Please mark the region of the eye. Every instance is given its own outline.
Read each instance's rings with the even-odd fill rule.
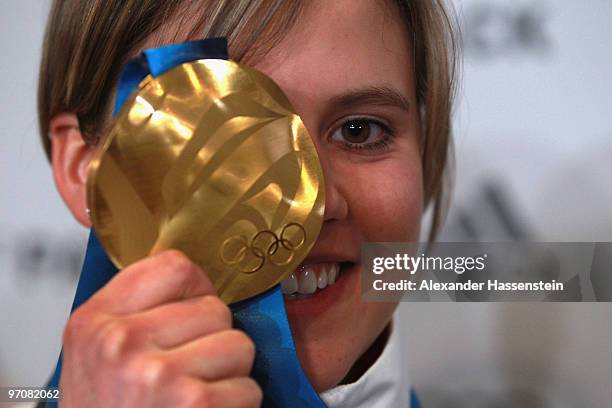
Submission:
[[[345,121],[336,129],[332,132],[331,139],[333,142],[341,144],[343,148],[351,150],[360,150],[365,149],[372,150],[383,149],[387,147],[390,139],[393,135],[391,129],[386,125],[379,121],[368,118],[353,118]]]

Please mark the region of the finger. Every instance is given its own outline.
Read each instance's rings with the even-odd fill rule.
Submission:
[[[193,341],[170,351],[167,357],[173,367],[180,368],[184,373],[210,381],[220,380],[233,377],[248,376],[252,369],[255,353],[255,347],[253,342],[244,332],[237,330],[227,330],[209,335]]]
[[[127,314],[148,309],[169,302],[215,293],[213,284],[203,271],[180,252],[175,250],[169,250],[147,258],[131,265],[120,272],[103,288],[90,299],[89,306],[113,314]]]
[[[194,408],[210,407],[221,408],[260,408],[263,396],[261,389],[255,381],[249,377],[240,377],[223,380],[215,382],[204,382],[200,379],[191,377],[180,377],[175,380],[161,400],[163,406],[170,406]]]
[[[217,296],[207,295],[177,302],[169,303],[131,316],[130,319],[138,320],[139,324],[148,334],[150,341],[159,347],[164,348],[176,347],[211,333],[231,329],[232,317],[229,307]]]
[[[251,408],[260,407],[263,399],[263,394],[258,384],[251,377],[240,377],[223,380],[209,384],[208,389],[209,397],[211,402],[210,406],[228,408]]]

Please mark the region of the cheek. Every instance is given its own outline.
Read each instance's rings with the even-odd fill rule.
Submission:
[[[347,181],[339,183],[340,187],[349,207],[351,221],[357,226],[366,241],[416,241],[419,237],[421,220],[423,208],[423,187],[420,155],[416,154],[399,154],[383,160],[367,163],[350,163],[338,164],[334,172]]]

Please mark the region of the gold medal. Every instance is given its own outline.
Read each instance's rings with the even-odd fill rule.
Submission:
[[[181,250],[207,273],[224,302],[231,303],[254,296],[275,285],[296,268],[312,248],[322,225],[325,199],[322,171],[314,145],[306,129],[280,88],[268,77],[257,71],[226,60],[206,59],[183,64],[156,78],[147,77],[124,105],[111,132],[94,156],[88,174],[87,196],[92,222],[99,240],[116,266],[122,268],[151,254],[170,248]]]

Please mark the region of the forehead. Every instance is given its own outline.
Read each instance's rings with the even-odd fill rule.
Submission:
[[[315,0],[307,2],[296,24],[268,54],[253,65],[273,78],[288,93],[314,97],[331,96],[344,92],[348,88],[360,88],[370,85],[390,84],[409,95],[413,92],[411,47],[407,28],[397,8],[390,0]]]

